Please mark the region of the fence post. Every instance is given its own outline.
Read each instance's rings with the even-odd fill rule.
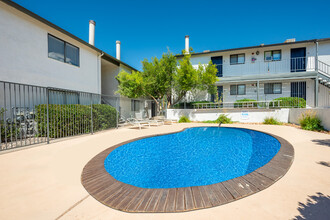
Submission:
[[[47,144],[49,144],[49,135],[50,137],[49,130],[49,90],[50,89],[46,88],[46,92],[47,96],[46,94],[47,100]]]
[[[90,94],[90,98],[91,96],[90,100],[91,112],[91,134],[93,134],[93,117],[92,112],[93,114],[92,109],[92,94]]]

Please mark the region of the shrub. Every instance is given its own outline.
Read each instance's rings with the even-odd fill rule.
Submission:
[[[230,118],[228,116],[224,114],[220,114],[220,116],[215,120],[215,124],[216,123],[231,124],[232,122]]]
[[[6,109],[6,113],[4,108],[1,108],[0,111],[0,128],[1,132],[0,135],[1,143],[4,142],[9,142],[12,140],[16,140],[16,138],[19,138],[22,134],[22,128],[16,120],[13,121],[11,118],[11,113],[7,110]],[[5,116],[6,114],[6,118]]]
[[[263,122],[263,124],[276,125],[280,125],[283,124],[276,119],[277,118],[272,117],[266,117]]]
[[[178,122],[181,123],[187,123],[191,122],[189,118],[186,116],[181,116]]]
[[[306,107],[306,103],[305,99],[297,97],[279,97],[281,98],[277,98],[271,101],[269,104],[270,107],[287,107],[300,108],[304,108]],[[281,101],[278,105],[278,102],[277,101]]]
[[[90,105],[71,104],[69,105],[61,105],[49,104],[49,132],[50,138],[70,136],[83,133],[87,133],[91,132],[91,110]],[[92,106],[93,124],[93,131],[98,131],[114,127],[116,127],[116,110],[114,107],[104,104],[95,104]],[[47,121],[43,119],[47,117],[47,105],[44,104],[36,106],[36,120],[38,123],[39,136],[46,136],[47,126]]]
[[[186,104],[185,106],[183,102],[181,102],[176,104],[172,106],[170,106],[174,109],[193,109],[195,107],[194,104],[203,103],[210,103],[210,101],[196,101],[194,102],[188,102],[184,103]]]
[[[302,129],[314,131],[317,131],[324,130],[323,126],[321,124],[321,120],[316,116],[316,112],[312,111],[306,111],[306,112],[301,114],[299,121]]]
[[[257,103],[253,103],[257,100],[251,99],[250,99],[244,98],[246,99],[236,100],[234,104],[234,108],[250,107],[257,107]]]

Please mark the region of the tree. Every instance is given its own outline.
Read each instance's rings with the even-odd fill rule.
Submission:
[[[218,71],[215,65],[211,61],[205,65],[199,63],[197,68],[194,68],[190,60],[191,56],[190,54],[185,54],[183,58],[179,61],[179,65],[175,74],[173,86],[175,97],[172,104],[174,105],[182,100],[182,98],[186,96],[188,92],[193,92],[197,90],[202,91],[206,91],[211,94],[216,94],[216,89],[215,82],[218,80],[216,75]]]
[[[160,101],[167,95],[171,94],[171,90],[173,79],[176,69],[177,64],[176,59],[172,53],[168,52],[163,54],[161,59],[156,58],[152,58],[150,62],[146,59],[142,62],[143,68],[141,72],[134,71],[130,74],[124,71],[121,71],[116,78],[119,83],[117,93],[130,98],[146,97],[154,100],[157,106],[157,110],[159,111]]]
[[[133,71],[131,74],[124,71],[121,71],[116,78],[118,80],[119,84],[117,92],[118,93],[129,98],[135,98],[144,97],[153,99],[157,105],[157,109],[159,112],[160,102],[163,98],[167,98],[169,106],[178,103],[189,92],[193,92],[197,90],[206,91],[211,94],[216,94],[216,88],[215,83],[217,80],[217,68],[211,61],[205,65],[199,64],[197,68],[193,66],[190,60],[191,54],[185,54],[178,66],[176,58],[171,52],[168,52],[163,54],[161,59],[153,58],[149,62],[146,58],[142,63],[143,67],[142,71]]]

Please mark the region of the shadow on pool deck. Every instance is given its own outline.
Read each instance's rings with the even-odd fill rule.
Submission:
[[[300,215],[294,217],[293,220],[324,220],[322,219],[327,220],[330,218],[330,197],[329,195],[325,195],[319,192],[315,194],[317,194],[318,195],[308,196],[306,204],[304,204],[300,202],[299,203],[298,211],[300,212]]]
[[[324,166],[330,167],[330,162],[320,161],[316,163]],[[330,207],[329,206],[329,208],[330,208]]]
[[[314,139],[316,140],[312,140],[312,142],[316,143],[316,144],[330,147],[330,139],[322,139],[324,140],[320,139]]]

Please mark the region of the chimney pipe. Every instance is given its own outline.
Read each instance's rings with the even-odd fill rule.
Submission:
[[[89,22],[89,44],[93,45],[94,47],[95,41],[95,25],[96,25],[95,21],[91,20]]]
[[[188,55],[189,53],[189,35],[186,35],[185,38],[185,51]]]
[[[120,41],[116,41],[116,59],[120,60],[121,51],[120,44],[121,46],[121,42]]]

